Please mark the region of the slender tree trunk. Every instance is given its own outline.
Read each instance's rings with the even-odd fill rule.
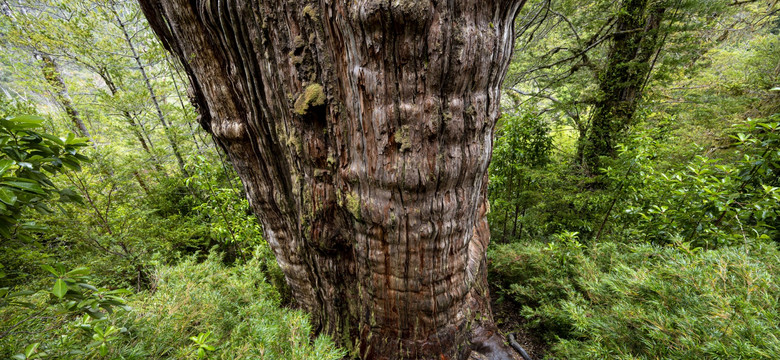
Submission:
[[[172,151],[177,160],[178,165],[182,174],[187,178],[191,177],[185,167],[185,163],[171,129],[161,109],[158,98],[149,78],[144,65],[127,30],[126,25],[121,19],[116,11],[112,8],[111,10],[119,27],[122,31],[125,40],[138,67],[151,98],[153,104],[158,118],[163,127],[164,132],[171,146]]]
[[[131,127],[131,130],[138,140],[145,152],[150,156],[157,171],[164,173],[164,170],[150,148],[150,144],[144,136],[144,131],[135,120],[132,114],[127,110],[121,110],[122,115]],[[119,90],[120,91],[113,79],[106,71],[98,71],[99,75],[104,81],[113,99],[116,96]]]
[[[524,222],[520,224],[520,228],[519,228],[517,237],[518,239],[522,238],[522,234],[524,226]],[[528,207],[524,207],[520,216],[524,218],[527,211]]]
[[[486,192],[494,126],[499,113],[499,88],[510,59],[513,42],[513,19],[523,0],[382,1],[378,0],[260,1],[140,0],[144,12],[166,47],[177,55],[191,81],[200,123],[226,151],[243,182],[250,203],[263,224],[268,241],[299,305],[310,313],[317,327],[365,359],[465,359],[474,349],[495,359],[512,358],[493,325],[487,286],[485,251],[489,241]]]
[[[507,189],[506,199],[514,199],[514,173],[510,173],[509,178],[509,185]],[[505,212],[504,222],[502,232],[502,239],[501,237],[502,242],[506,242],[507,232],[507,224],[509,219],[508,217],[509,209],[507,208]]]
[[[501,241],[505,243],[506,241],[506,236],[507,232],[506,232],[508,220],[509,208],[505,208],[505,213],[502,231]]]
[[[188,126],[193,141],[199,154],[201,154],[202,150],[196,135],[195,129],[192,123],[188,118],[189,112],[186,110],[188,109],[183,100],[183,97],[176,80],[177,74],[181,81],[186,83],[184,79],[180,76],[179,72],[175,67],[170,58],[166,56],[166,62],[170,65],[169,68],[171,75],[172,82],[174,86],[178,100]]]
[[[142,189],[146,195],[149,195],[149,191],[148,187],[143,179],[137,171],[133,171],[133,175],[134,177],[137,181],[139,185]]]
[[[631,124],[638,102],[641,98],[644,85],[652,66],[653,56],[661,45],[659,30],[667,4],[648,0],[625,0],[621,7],[616,26],[616,33],[609,52],[607,66],[599,78],[600,95],[594,107],[592,119],[587,138],[580,138],[584,143],[579,146],[578,159],[584,159],[585,173],[594,176],[601,166],[600,156],[615,156],[615,147],[620,136]]]
[[[45,79],[54,90],[56,100],[63,106],[68,117],[77,129],[80,136],[88,138],[94,144],[90,133],[86,126],[82,120],[78,111],[75,107],[65,84],[63,80],[55,60],[47,54],[37,52],[36,56],[41,62],[42,71]]]

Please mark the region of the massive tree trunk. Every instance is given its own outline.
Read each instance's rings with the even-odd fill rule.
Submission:
[[[593,110],[592,120],[587,138],[582,138],[578,151],[578,159],[582,159],[585,172],[591,175],[596,174],[601,166],[600,156],[615,156],[615,147],[620,136],[631,124],[639,100],[653,64],[653,57],[662,45],[660,33],[660,25],[668,5],[667,1],[647,0],[624,0],[620,8],[613,41],[608,54],[607,66],[598,78],[600,93]]]
[[[394,358],[463,359],[475,349],[497,359],[509,356],[495,331],[488,299],[485,252],[488,242],[486,187],[494,127],[499,111],[499,88],[511,56],[513,19],[523,0],[450,0],[266,1],[140,0],[143,10],[164,45],[180,59],[191,81],[193,103],[198,107],[200,123],[229,154],[298,304],[311,314],[320,331],[330,334],[360,357],[375,359]]]

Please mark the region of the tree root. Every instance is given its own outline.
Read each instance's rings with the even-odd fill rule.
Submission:
[[[515,339],[514,333],[510,333],[508,337],[510,345],[522,356],[524,360],[531,360],[530,356],[527,353],[520,345]]]
[[[507,345],[502,336],[498,333],[497,329],[488,329],[484,327],[478,327],[473,332],[471,344],[473,352],[469,359],[490,360],[520,360],[518,353]],[[526,357],[525,360],[531,360]]]

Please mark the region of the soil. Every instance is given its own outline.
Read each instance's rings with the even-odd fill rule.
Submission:
[[[533,360],[543,359],[548,347],[541,337],[526,330],[524,325],[529,321],[520,314],[521,306],[510,300],[498,301],[498,289],[491,287],[491,303],[495,322],[501,332],[508,340],[509,333],[514,333],[516,340],[523,348]]]

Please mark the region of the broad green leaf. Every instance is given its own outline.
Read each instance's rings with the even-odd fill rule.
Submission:
[[[42,122],[46,119],[38,116],[28,115],[23,115],[21,116],[17,116],[6,120],[0,121],[3,126],[14,132],[17,130],[33,128],[41,127]]]
[[[20,291],[11,293],[7,296],[10,298],[22,296],[25,296],[35,294],[35,291],[27,290],[23,290],[25,291]]]
[[[24,354],[26,358],[28,358],[32,356],[34,354],[38,347],[40,343],[36,343],[38,342],[31,344],[26,347],[25,350]]]
[[[98,291],[98,290],[95,286],[85,283],[78,283],[77,285],[83,288],[94,291]]]
[[[45,231],[49,229],[47,226],[38,224],[33,221],[29,221],[31,222],[26,222],[20,225],[20,228],[25,230],[28,231]]]
[[[31,115],[22,115],[20,116],[16,116],[9,119],[9,121],[18,122],[18,123],[35,124],[41,124],[45,119],[39,116]]]
[[[38,184],[30,182],[12,181],[5,181],[0,184],[31,192],[43,195],[45,195],[45,193],[41,187]]]
[[[65,275],[69,277],[86,275],[90,273],[90,269],[86,267],[79,267],[77,268],[72,270],[66,273]]]
[[[52,141],[61,146],[65,146],[65,142],[60,138],[49,134],[43,133],[42,133],[38,135],[44,138]]]
[[[0,161],[0,176],[1,176],[15,163],[13,160],[9,159],[3,159],[1,160]]]
[[[64,280],[60,279],[57,279],[54,286],[53,287],[51,292],[56,296],[59,298],[61,298],[66,294],[68,289],[67,285]]]
[[[62,274],[56,271],[52,266],[45,264],[41,265],[40,267],[43,269],[51,273],[56,277],[58,277],[62,275]]]
[[[1,201],[6,204],[13,206],[15,204],[17,200],[17,196],[11,191],[6,188],[2,187],[0,187],[0,201]]]

